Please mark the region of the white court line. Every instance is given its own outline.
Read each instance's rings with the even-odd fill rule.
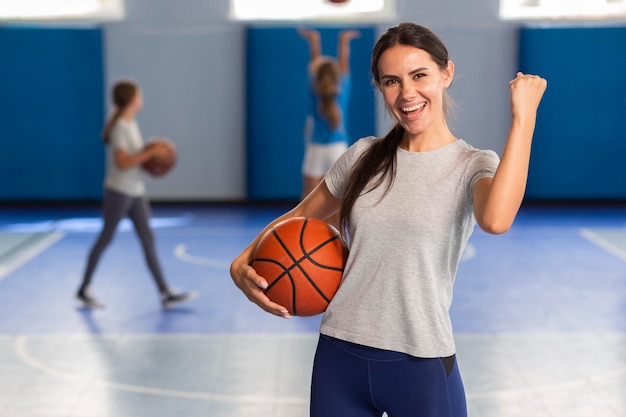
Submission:
[[[22,251],[15,257],[5,264],[0,264],[0,280],[32,259],[63,237],[65,233],[58,232],[54,232],[48,234],[36,243]]]
[[[598,382],[615,378],[620,377],[626,373],[626,367],[612,371],[601,373],[594,375],[577,378],[568,381],[558,382],[527,387],[473,392],[466,393],[466,398],[469,400],[498,397],[500,398],[517,397],[524,394],[535,394],[553,391],[569,389],[579,387],[588,386],[593,382]]]
[[[589,229],[583,227],[580,231],[580,235],[601,248],[610,253],[614,255],[620,259],[626,262],[626,252],[620,248],[612,244],[595,233]]]
[[[18,336],[15,341],[14,348],[19,359],[24,363],[33,368],[53,376],[74,382],[88,383],[88,384],[121,391],[152,395],[171,397],[190,399],[209,400],[234,403],[276,404],[289,405],[303,405],[308,404],[310,398],[288,397],[270,397],[266,395],[236,395],[218,394],[206,392],[192,392],[148,387],[137,385],[117,383],[85,375],[80,375],[73,373],[59,370],[51,367],[37,360],[30,355],[27,348],[28,337],[24,336]]]
[[[181,260],[190,263],[198,265],[206,266],[223,269],[230,269],[230,262],[193,255],[187,253],[187,249],[185,244],[180,244],[175,247],[174,252],[175,256]]]

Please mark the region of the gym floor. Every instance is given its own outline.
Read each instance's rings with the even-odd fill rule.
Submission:
[[[153,205],[153,221],[163,268],[171,285],[179,290],[199,290],[199,298],[166,311],[162,310],[131,225],[125,220],[97,269],[92,290],[107,308],[93,311],[82,309],[74,298],[88,252],[100,227],[99,206],[2,207],[0,220],[0,417],[209,417],[308,417],[308,386],[320,317],[282,319],[266,314],[246,299],[234,286],[228,274],[229,263],[270,220],[289,208],[283,205]],[[460,368],[465,383],[470,417],[626,417],[626,206],[524,206],[509,233],[495,237],[476,230],[460,264],[452,311]]]

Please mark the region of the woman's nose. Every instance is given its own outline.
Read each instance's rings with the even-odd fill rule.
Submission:
[[[413,99],[417,94],[414,88],[403,86],[401,89],[400,95],[403,100],[407,101]]]

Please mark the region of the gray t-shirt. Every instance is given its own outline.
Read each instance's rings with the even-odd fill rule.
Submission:
[[[115,123],[110,135],[110,139],[106,151],[106,169],[105,188],[113,190],[131,196],[140,196],[145,194],[145,185],[142,176],[141,165],[136,165],[126,169],[121,169],[115,161],[115,150],[122,150],[129,154],[134,154],[139,152],[143,149],[144,143],[136,120],[131,121],[120,118]]]
[[[382,349],[398,351],[419,357],[445,357],[456,353],[449,311],[452,299],[452,289],[459,261],[475,224],[472,203],[472,189],[477,180],[494,175],[500,160],[495,152],[475,149],[461,139],[451,144],[429,152],[410,152],[397,148],[397,175],[388,194],[384,195],[386,183],[358,198],[354,206],[349,231],[351,240],[349,255],[340,287],[330,304],[322,320],[321,333],[351,342]],[[358,158],[377,138],[370,137],[359,140],[338,160],[325,176],[326,185],[335,197],[342,198],[349,173]]]

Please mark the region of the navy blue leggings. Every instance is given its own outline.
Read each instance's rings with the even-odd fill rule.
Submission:
[[[389,417],[467,417],[465,393],[455,356],[447,358],[418,358],[403,353],[376,349],[347,342],[321,335],[318,344],[314,362],[311,392],[310,417],[381,417],[385,411]]]

